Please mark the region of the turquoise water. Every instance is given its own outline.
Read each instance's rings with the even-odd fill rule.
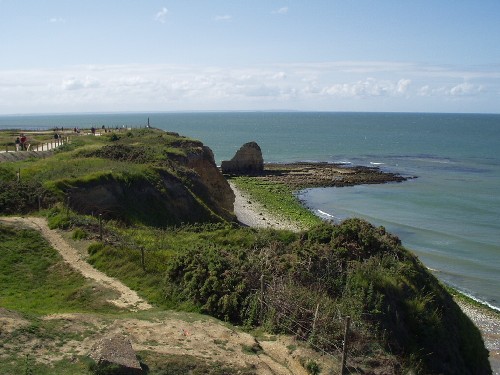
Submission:
[[[354,216],[365,218],[376,225],[382,225],[402,239],[404,245],[411,250],[444,281],[493,307],[500,308],[500,115],[474,114],[403,114],[369,113],[310,113],[233,112],[229,113],[178,113],[36,116],[0,116],[0,128],[31,128],[109,126],[145,126],[149,116],[151,125],[201,140],[213,150],[217,162],[231,158],[242,143],[255,140],[261,146],[265,160],[270,162],[313,161],[338,162],[355,165],[376,165],[386,170],[417,178],[399,184],[367,185],[344,188],[310,189],[299,193],[309,208],[321,216],[338,220]]]

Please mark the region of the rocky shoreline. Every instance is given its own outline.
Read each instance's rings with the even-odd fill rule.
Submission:
[[[396,173],[386,172],[377,167],[351,166],[322,162],[296,162],[294,163],[265,163],[263,172],[255,176],[257,178],[282,183],[288,186],[294,190],[316,187],[337,187],[350,186],[362,184],[377,184],[393,182],[401,182],[416,178],[416,176],[406,177]]]

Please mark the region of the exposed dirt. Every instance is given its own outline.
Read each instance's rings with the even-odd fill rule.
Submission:
[[[11,341],[3,342],[0,348],[0,360],[8,357],[7,353],[15,352],[21,358],[28,354],[39,363],[49,364],[65,359],[76,361],[79,356],[87,356],[102,338],[118,334],[129,338],[135,352],[152,352],[160,355],[179,356],[191,356],[203,362],[224,364],[229,367],[250,369],[252,373],[266,375],[276,374],[281,375],[297,374],[302,375],[309,374],[301,363],[313,359],[325,370],[338,370],[338,362],[303,347],[291,337],[277,336],[268,336],[256,340],[253,336],[211,318],[188,313],[153,312],[149,318],[143,315],[139,318],[115,318],[86,314],[58,314],[42,317],[43,322],[51,322],[51,340],[24,334]],[[16,325],[7,326],[12,318],[12,312],[0,309],[0,326],[5,337],[22,324],[29,325],[26,321],[19,317],[15,319]]]

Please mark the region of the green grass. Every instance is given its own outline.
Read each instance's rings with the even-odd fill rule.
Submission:
[[[290,221],[298,223],[302,228],[309,228],[321,222],[321,219],[315,215],[302,204],[295,195],[293,190],[284,184],[275,182],[265,181],[261,179],[250,177],[236,177],[231,179],[239,189],[248,193],[254,199],[263,205],[271,213]]]
[[[50,365],[39,363],[36,362],[33,355],[21,358],[17,355],[14,355],[4,358],[0,362],[0,373],[3,375],[18,375],[22,374],[45,375],[65,375],[69,374],[76,375],[91,375],[92,373],[89,369],[89,359],[80,356],[76,361],[65,359],[55,362]]]
[[[105,300],[113,295],[110,291],[86,279],[67,265],[60,256],[40,235],[37,231],[0,226],[0,290],[0,306],[5,308],[29,313],[44,314],[67,312],[118,312],[117,308],[110,304]]]
[[[218,244],[234,251],[260,243],[270,242],[273,237],[272,231],[259,231],[249,228],[233,228],[229,223],[190,225],[160,229],[149,227],[137,227],[133,229],[126,229],[115,226],[111,223],[107,223],[104,229],[117,239],[113,245],[98,243],[92,245],[89,249],[90,256],[89,261],[94,267],[111,276],[119,278],[123,283],[135,290],[148,301],[164,308],[172,308],[190,311],[200,311],[190,303],[181,303],[168,299],[162,287],[165,283],[165,273],[173,258],[192,249],[201,248],[209,244]],[[144,257],[145,269],[142,268],[141,249],[144,249]],[[284,232],[280,236],[286,238],[291,235],[294,239],[296,235]]]

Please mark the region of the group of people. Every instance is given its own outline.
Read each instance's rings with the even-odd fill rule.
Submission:
[[[27,143],[27,138],[24,134],[20,134],[20,136],[16,138],[15,142],[16,150],[17,151],[24,150],[29,151],[30,146],[31,145]]]

